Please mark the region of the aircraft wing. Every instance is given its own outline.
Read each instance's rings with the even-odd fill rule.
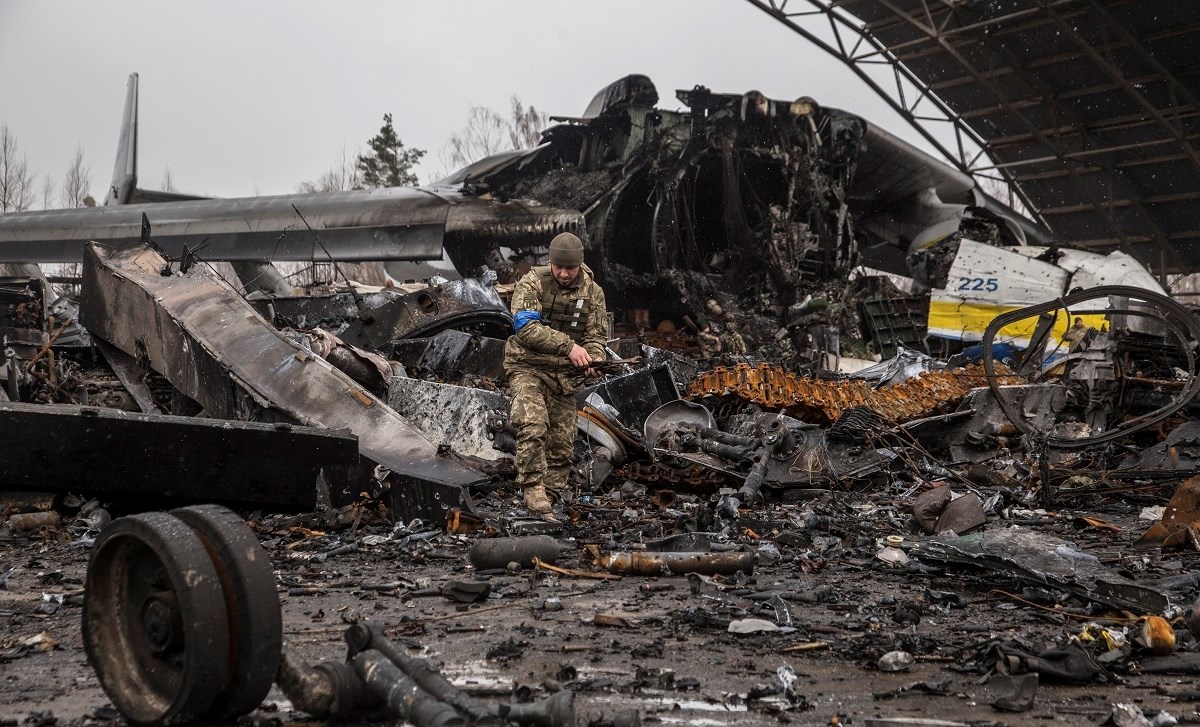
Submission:
[[[345,261],[441,259],[448,215],[455,202],[451,198],[416,188],[379,189],[247,198],[186,201],[21,213],[0,216],[0,262],[80,262],[85,243],[92,240],[111,246],[139,240],[141,213],[148,214],[154,241],[171,256],[179,256],[187,245],[205,259],[234,261],[251,260],[305,261],[329,259],[320,244],[326,245],[334,259]],[[315,232],[316,242],[300,213]]]
[[[847,196],[854,207],[858,231],[865,234],[860,242],[863,264],[901,275],[908,275],[905,259],[909,244],[941,226],[956,230],[965,206],[980,207],[1002,220],[1014,239],[1030,244],[1048,245],[1053,238],[1051,231],[989,195],[968,175],[868,121],[864,138],[864,151],[859,157],[853,180],[847,190]]]
[[[972,204],[971,192],[975,185],[971,177],[875,125],[867,122],[864,138],[865,149],[858,162],[853,181],[847,191],[849,196],[856,201],[860,216],[866,216],[911,198],[927,189],[933,189],[942,203]]]
[[[199,200],[212,198],[203,196],[184,193],[172,192],[135,188],[127,204],[160,203],[178,201]]]

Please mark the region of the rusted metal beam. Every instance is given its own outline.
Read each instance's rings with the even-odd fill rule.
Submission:
[[[860,381],[827,381],[801,377],[775,366],[740,364],[733,367],[718,367],[697,377],[688,387],[689,398],[734,396],[770,410],[787,411],[803,417],[805,421],[822,420],[832,422],[853,407],[866,407],[893,420],[902,421],[930,415],[944,407],[959,402],[972,388],[988,385],[979,364],[972,364],[961,370],[926,372],[895,385],[874,389]],[[1020,379],[1004,368],[1000,375],[1002,384],[1020,383]]]

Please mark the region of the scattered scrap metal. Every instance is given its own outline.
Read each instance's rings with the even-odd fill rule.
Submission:
[[[857,665],[877,678],[944,664],[947,671],[874,691],[851,709],[867,723],[892,724],[878,705],[917,694],[942,698],[986,680],[993,696],[978,703],[1003,712],[1066,709],[1054,683],[1120,684],[1200,671],[1200,368],[1200,318],[1154,290],[1101,286],[996,316],[978,345],[939,359],[919,350],[920,329],[888,319],[889,282],[847,275],[857,253],[847,202],[865,129],[858,118],[800,99],[790,104],[695,89],[681,96],[691,113],[659,113],[649,81],[630,76],[599,95],[586,115],[559,129],[544,147],[459,179],[476,194],[543,196],[552,204],[586,208],[599,268],[622,301],[602,379],[581,390],[570,493],[557,524],[525,516],[511,480],[513,440],[501,363],[509,277],[530,259],[504,259],[493,237],[457,252],[459,269],[493,265],[480,278],[371,289],[331,286],[307,296],[242,295],[191,253],[173,261],[156,249],[147,225],[140,245],[86,248],[81,295],[50,301],[52,288],[30,270],[0,278],[0,335],[4,335],[0,429],[13,452],[0,463],[5,522],[0,527],[0,588],[39,572],[36,588],[66,584],[23,552],[92,552],[82,588],[47,590],[35,613],[48,618],[80,605],[88,660],[117,711],[135,725],[238,718],[265,708],[274,683],[295,713],[330,719],[404,718],[416,724],[574,724],[580,705],[607,706],[590,724],[633,724],[661,710],[664,695],[698,689],[703,669],[667,650],[669,636],[692,658],[750,659],[755,684],[728,688],[718,701],[724,711],[785,720],[820,709],[819,722],[848,723],[842,705],[805,686],[807,652]],[[486,664],[520,663],[530,642],[621,663],[627,681],[564,662],[535,680],[507,673],[494,703],[464,688],[477,663],[452,645],[491,626],[492,643],[472,642]],[[299,635],[297,602],[311,624],[339,614],[348,657],[318,662],[282,637]],[[40,633],[5,636],[0,660],[32,659],[55,640]],[[389,598],[418,614],[382,623],[337,601],[352,594],[382,613]],[[735,182],[749,164],[780,182],[748,197]],[[1152,717],[1123,701],[1102,709],[1118,725]],[[438,637],[446,674],[408,652]],[[878,362],[850,360],[843,336],[879,349]],[[438,635],[428,625],[483,614],[485,623]],[[581,629],[614,633],[612,645],[567,643]],[[663,196],[654,211],[640,209],[652,187]],[[242,508],[249,526],[232,513],[209,502]],[[621,635],[647,637],[632,650]],[[727,246],[754,253],[730,260]]]

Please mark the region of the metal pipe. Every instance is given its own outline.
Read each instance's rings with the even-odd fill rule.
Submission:
[[[459,727],[467,723],[451,706],[440,701],[423,690],[416,681],[404,673],[386,656],[373,648],[357,654],[351,660],[355,671],[367,686],[368,690],[382,699],[397,715],[419,727]]]
[[[559,544],[553,537],[543,535],[514,537],[480,539],[473,544],[469,554],[469,558],[474,567],[481,570],[505,568],[510,562],[516,562],[527,568],[532,566],[534,557],[545,563],[556,564],[559,556]]]
[[[275,679],[276,683],[296,709],[320,719],[338,719],[346,717],[359,710],[371,709],[378,705],[378,700],[372,695],[368,694],[362,681],[347,664],[338,662],[324,662],[315,666],[311,665],[293,648],[284,644]]]
[[[757,445],[759,441],[757,438],[733,434],[716,429],[705,429],[697,432],[703,439],[715,441],[723,444],[742,447],[753,447]]]
[[[380,653],[388,659],[402,672],[409,677],[423,690],[433,697],[465,714],[477,725],[498,725],[503,724],[492,707],[464,693],[431,667],[427,661],[407,655],[386,638],[382,623],[369,621],[351,625],[344,634],[350,656],[371,650]]]
[[[752,553],[734,552],[713,553],[691,552],[629,552],[625,553],[613,553],[598,559],[596,564],[612,573],[645,576],[668,576],[694,573],[704,575],[731,575],[740,571],[752,575],[755,558]]]
[[[753,451],[752,447],[746,446],[725,444],[716,440],[708,439],[701,439],[699,443],[700,449],[705,452],[721,458],[737,462],[750,458]],[[754,440],[756,444],[758,440]]]
[[[757,457],[738,493],[748,505],[756,502],[760,496],[760,490],[765,478],[767,467],[768,457],[764,454]]]

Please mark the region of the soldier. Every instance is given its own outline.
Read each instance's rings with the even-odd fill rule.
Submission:
[[[747,346],[743,337],[739,332],[737,322],[729,318],[725,325],[725,333],[721,339],[723,350],[732,355],[741,356],[747,354]]]
[[[1090,329],[1084,323],[1081,317],[1076,317],[1071,327],[1064,333],[1063,340],[1069,344],[1068,348],[1069,352],[1074,352],[1082,348],[1085,340]]]
[[[590,363],[604,360],[607,337],[607,316],[604,292],[594,281],[592,272],[583,262],[582,240],[570,233],[561,233],[552,240],[549,249],[550,265],[535,267],[518,281],[511,300],[515,332],[506,342],[504,363],[512,398],[510,423],[517,429],[516,480],[523,488],[525,505],[529,513],[554,522],[551,498],[560,499],[566,487],[576,429],[576,408],[574,396],[583,375],[598,376]]]
[[[713,328],[710,324],[700,331],[697,337],[697,341],[700,353],[702,358],[713,358],[721,352],[721,342],[719,334],[713,330]]]

